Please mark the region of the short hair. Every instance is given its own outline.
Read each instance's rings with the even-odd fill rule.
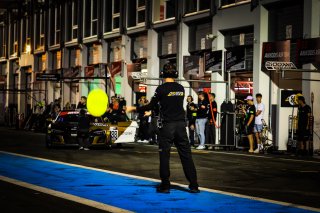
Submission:
[[[85,96],[81,96],[81,99],[83,99],[87,100],[87,97]]]
[[[215,99],[216,95],[215,93],[214,93],[210,93],[210,95],[212,95]]]
[[[305,97],[303,96],[298,96],[298,100],[303,101],[301,102],[305,103]]]
[[[200,95],[205,96],[205,93],[203,91],[199,91],[201,92],[198,92],[198,97]]]
[[[190,96],[191,100],[192,102],[194,100],[192,96],[190,95],[188,95],[187,98],[189,98]]]
[[[256,96],[256,98],[261,97],[262,99],[262,94],[261,93],[257,93]]]
[[[85,109],[81,109],[80,111],[80,115],[85,115],[86,114],[86,110]]]

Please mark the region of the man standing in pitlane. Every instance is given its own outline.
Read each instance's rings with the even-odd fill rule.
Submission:
[[[159,125],[160,131],[159,140],[160,172],[161,184],[157,188],[157,192],[162,193],[170,193],[170,169],[169,167],[170,151],[172,143],[174,143],[178,151],[185,175],[190,184],[189,185],[190,193],[199,193],[196,169],[192,158],[191,149],[186,130],[185,112],[183,107],[183,103],[185,94],[184,87],[173,80],[178,77],[178,73],[174,64],[168,63],[164,65],[161,75],[164,79],[165,83],[157,87],[156,91],[149,104],[141,107],[127,107],[127,113],[135,110],[139,112],[145,112],[154,109],[157,104],[160,103],[160,117],[163,125]]]

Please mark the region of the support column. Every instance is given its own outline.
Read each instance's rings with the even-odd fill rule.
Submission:
[[[158,78],[160,73],[159,60],[158,53],[158,34],[156,31],[152,30],[148,30],[148,65],[147,63],[148,77],[151,78]],[[152,86],[148,85],[147,88],[147,99],[150,100],[154,94],[157,87],[158,86]],[[159,85],[160,82],[157,80],[148,80],[147,82],[153,85]]]
[[[122,81],[124,85],[122,88],[122,93],[123,97],[125,97],[128,106],[130,106],[134,104],[134,93],[133,89],[135,88],[131,88],[131,85],[129,85],[128,80],[127,63],[132,63],[131,58],[131,39],[129,36],[123,35],[122,36],[122,41],[121,54],[123,61],[124,59],[123,67],[124,65],[123,70],[124,72],[123,81]]]
[[[267,122],[272,118],[269,115],[269,111],[271,107],[269,99],[270,97],[270,85],[269,87],[270,78],[265,72],[261,71],[262,47],[264,42],[268,41],[268,11],[261,5],[253,12],[257,14],[257,18],[254,27],[254,45],[253,68],[253,92],[254,98],[256,93],[261,93],[263,97],[262,100],[265,106],[264,118]]]

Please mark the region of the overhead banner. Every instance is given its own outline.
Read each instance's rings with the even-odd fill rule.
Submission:
[[[59,81],[60,79],[60,74],[52,74],[40,73],[36,73],[36,81]]]
[[[298,105],[298,97],[303,95],[301,90],[281,90],[281,107],[297,107]]]
[[[184,74],[193,75],[199,75],[200,66],[199,63],[200,56],[196,55],[191,55],[193,56],[183,56]]]
[[[245,48],[241,46],[236,46],[238,47],[229,48],[227,49],[226,54],[226,69],[227,71],[231,71],[244,70],[245,68]]]
[[[222,50],[219,51],[207,52],[204,54],[205,60],[205,71],[208,72],[217,71],[221,71],[222,67]]]
[[[286,68],[292,68],[292,63],[284,63],[280,64],[275,62],[290,62],[290,40],[285,40],[287,41],[268,42],[264,42],[263,44],[262,55],[262,61],[261,68],[263,71],[274,70],[276,65],[281,68],[283,67]]]
[[[298,40],[297,45],[297,61],[299,66],[301,66],[304,64],[312,63],[314,66],[319,67],[320,67],[320,38],[312,38],[310,39],[306,39]]]

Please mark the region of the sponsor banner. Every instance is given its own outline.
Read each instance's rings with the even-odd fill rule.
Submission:
[[[60,79],[60,74],[54,74],[40,73],[36,73],[36,81],[59,81]]]
[[[219,51],[207,52],[204,54],[205,62],[205,71],[221,71],[222,67],[222,50]]]
[[[236,71],[237,70],[244,70],[245,68],[245,48],[241,46],[237,46],[239,47],[235,47],[227,49],[226,54],[226,70]]]
[[[263,71],[267,71],[268,70],[266,67],[266,62],[268,62],[267,65],[270,65],[269,61],[270,62],[290,62],[290,40],[285,40],[287,41],[268,42],[264,42],[263,44],[262,55],[262,63],[261,67]]]
[[[190,56],[183,56],[184,74],[193,75],[199,75],[200,66],[199,63],[200,56],[194,55]]]
[[[281,107],[297,107],[298,105],[298,97],[303,95],[301,90],[281,90]]]
[[[306,39],[298,40],[297,45],[297,61],[299,65],[300,66],[302,66],[304,64],[312,63],[313,64],[317,67],[319,67],[320,65],[320,37],[318,38]]]
[[[277,71],[283,69],[297,69],[297,68],[292,62],[288,62],[272,61],[267,61],[266,60],[265,65],[266,70],[271,71]]]

